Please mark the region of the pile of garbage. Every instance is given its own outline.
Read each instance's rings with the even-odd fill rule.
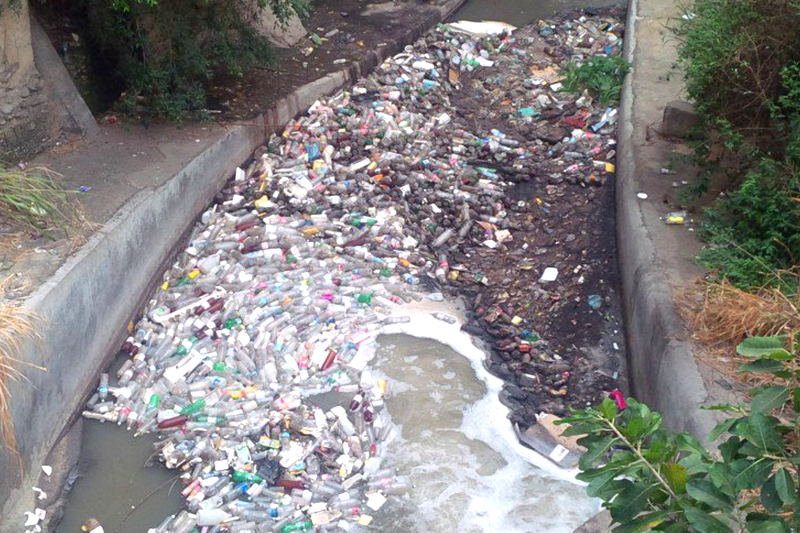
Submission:
[[[183,471],[185,509],[150,531],[156,532],[225,531],[232,532],[365,531],[388,502],[405,494],[414,480],[383,466],[386,447],[396,431],[384,407],[388,384],[369,369],[383,327],[410,320],[396,312],[411,301],[467,298],[472,321],[461,328],[491,341],[489,369],[508,380],[506,401],[517,424],[535,425],[534,412],[548,409],[539,402],[581,396],[569,357],[558,354],[537,329],[537,312],[554,302],[563,278],[590,274],[545,262],[526,236],[561,221],[546,218],[559,193],[585,197],[612,177],[616,110],[596,107],[588,94],[572,95],[560,91],[558,63],[599,54],[620,54],[622,30],[617,16],[581,16],[510,32],[484,25],[458,29],[443,24],[346,90],[318,102],[260,149],[247,169],[240,169],[201,219],[122,351],[128,356],[114,377],[104,374],[84,416],[126,426],[137,434],[158,433],[157,454],[166,467]],[[511,190],[519,182],[541,183],[543,194],[524,199]],[[605,382],[591,381],[588,394],[599,396],[616,385],[611,376]],[[323,406],[318,397],[335,390],[344,401]],[[515,304],[520,282],[531,308]],[[510,260],[518,267],[508,281],[502,266]],[[457,318],[438,312],[433,316],[452,325]]]

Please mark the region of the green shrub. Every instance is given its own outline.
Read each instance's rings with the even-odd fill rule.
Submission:
[[[785,66],[800,58],[800,12],[793,0],[696,0],[694,4],[673,28],[678,38],[679,61],[684,70],[688,96],[695,101],[700,111],[712,117],[723,118],[736,127],[757,136],[761,128],[773,127],[773,107],[784,91],[781,74]]]
[[[673,28],[678,38],[679,64],[684,70],[688,96],[695,102],[706,130],[706,140],[696,151],[698,163],[704,170],[698,183],[688,190],[704,193],[713,174],[725,172],[729,181],[726,193],[713,207],[705,211],[700,234],[710,245],[700,256],[701,262],[739,287],[749,289],[776,282],[775,271],[794,268],[800,253],[800,218],[797,204],[800,162],[800,34],[800,4],[792,0],[696,0]],[[711,144],[716,148],[714,161],[708,160]],[[736,161],[735,165],[719,165],[721,148],[723,162]],[[739,175],[729,175],[735,167]]]
[[[148,120],[160,116],[177,122],[188,116],[198,118],[206,104],[206,85],[219,74],[242,76],[251,66],[268,64],[272,57],[268,42],[251,28],[243,18],[243,5],[256,4],[262,9],[267,7],[267,0],[83,0],[89,27],[89,41],[113,68],[125,91],[119,103],[119,110]],[[270,0],[269,4],[284,23],[293,10],[303,14],[307,12],[306,0]]]
[[[778,271],[793,269],[800,254],[800,204],[794,199],[800,197],[800,176],[796,167],[767,158],[761,158],[755,167],[747,172],[741,184],[734,188],[724,197],[719,199],[714,207],[707,209],[701,227],[700,236],[710,245],[700,255],[701,263],[719,272],[720,277],[725,278],[738,287],[746,289],[758,288],[773,279],[772,275]]]
[[[676,434],[662,428],[662,416],[635,400],[622,401],[621,395],[586,410],[575,411],[560,423],[570,424],[562,435],[583,437],[578,441],[588,450],[581,458],[578,479],[588,483],[587,494],[601,499],[613,518],[616,533],[640,533],[650,531],[669,533],[787,533],[799,531],[800,511],[798,437],[800,433],[800,387],[796,376],[800,367],[796,332],[786,337],[750,337],[737,347],[738,354],[748,360],[739,370],[769,377],[767,383],[751,390],[748,402],[742,405],[719,405],[711,408],[730,414],[706,438],[712,443],[724,437],[713,454],[687,433]]]
[[[573,93],[578,93],[587,90],[601,105],[618,104],[624,76],[630,71],[630,66],[623,58],[616,56],[595,56],[579,64],[574,62],[567,64],[565,71],[566,78],[563,83],[564,90]]]

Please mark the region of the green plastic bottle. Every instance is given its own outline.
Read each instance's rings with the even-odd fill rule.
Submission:
[[[153,393],[150,397],[147,410],[149,412],[153,412],[158,410],[160,403],[160,398],[161,398],[160,394]]]
[[[226,421],[225,417],[219,416],[211,416],[203,414],[199,414],[194,419],[195,421],[201,423],[207,423],[212,424],[217,426],[221,426],[225,425]]]
[[[361,216],[353,216],[350,220],[350,224],[355,227],[361,227],[365,225],[371,227],[377,223],[377,219],[369,217]]]
[[[237,483],[245,482],[248,483],[260,483],[264,481],[262,477],[257,474],[240,470],[234,470],[232,477],[234,482]]]
[[[236,326],[237,326],[243,323],[242,322],[241,318],[232,318],[227,320],[226,320],[223,325],[224,330],[225,329],[231,329]]]
[[[190,404],[186,406],[180,411],[180,415],[185,415],[187,416],[195,414],[201,411],[206,405],[205,400],[201,398]]]
[[[173,356],[183,356],[188,353],[189,349],[183,342],[180,345],[174,353]],[[193,336],[188,339],[190,344],[194,345],[198,340],[196,336]]]
[[[281,533],[301,532],[310,531],[314,528],[313,524],[310,520],[298,521],[300,522],[291,523],[286,525],[281,529]]]
[[[360,303],[370,305],[372,304],[372,294],[360,293],[357,296],[357,301]]]

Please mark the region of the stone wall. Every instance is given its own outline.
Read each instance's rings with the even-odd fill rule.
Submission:
[[[42,80],[35,65],[31,41],[31,29],[27,2],[22,2],[20,9],[15,10],[6,6],[0,14],[0,159],[10,162],[23,160],[35,154],[52,139],[58,129],[52,117],[52,105],[45,93]]]

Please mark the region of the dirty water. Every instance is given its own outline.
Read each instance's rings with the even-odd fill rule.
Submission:
[[[585,495],[584,489],[574,484],[546,477],[543,472],[493,439],[493,426],[509,422],[492,416],[491,399],[484,383],[476,379],[469,361],[449,347],[434,341],[402,335],[388,335],[378,338],[381,346],[375,368],[388,377],[390,394],[386,404],[393,421],[399,427],[399,436],[390,447],[387,465],[410,477],[413,486],[406,498],[392,503],[384,517],[377,525],[380,531],[388,533],[461,531],[466,533],[504,532],[570,532],[598,511],[596,504]]]
[[[106,533],[142,533],[155,526],[165,517],[182,509],[183,499],[180,493],[183,486],[175,472],[168,470],[157,462],[150,465],[155,439],[149,436],[132,439],[131,434],[122,427],[109,423],[92,422],[83,424],[81,457],[76,468],[79,477],[71,490],[63,519],[55,529],[55,533],[80,533],[83,522],[90,517],[97,518],[104,527]]]
[[[569,533],[599,510],[595,501],[587,497],[582,487],[566,481],[555,479],[494,437],[508,421],[494,413],[495,396],[477,376],[467,357],[434,340],[396,334],[381,336],[375,371],[388,378],[390,394],[385,404],[398,431],[387,455],[391,459],[387,466],[409,477],[412,487],[407,495],[392,498],[375,522],[376,530],[388,533],[444,532],[487,533],[501,530],[510,533]],[[79,533],[82,522],[91,516],[99,519],[107,533],[143,533],[182,508],[181,483],[176,481],[175,471],[148,465],[154,440],[144,437],[133,440],[125,428],[91,421],[84,426],[84,443],[79,467],[81,475],[72,490],[66,513],[56,533]],[[316,396],[313,401],[324,408],[342,403],[337,392]]]
[[[568,9],[579,9],[591,7],[597,8],[621,5],[625,4],[625,0],[502,0],[498,1],[490,0],[467,0],[453,15],[450,20],[455,21],[460,20],[479,21],[488,20],[505,22],[520,27],[544,18],[551,17],[554,13]]]

